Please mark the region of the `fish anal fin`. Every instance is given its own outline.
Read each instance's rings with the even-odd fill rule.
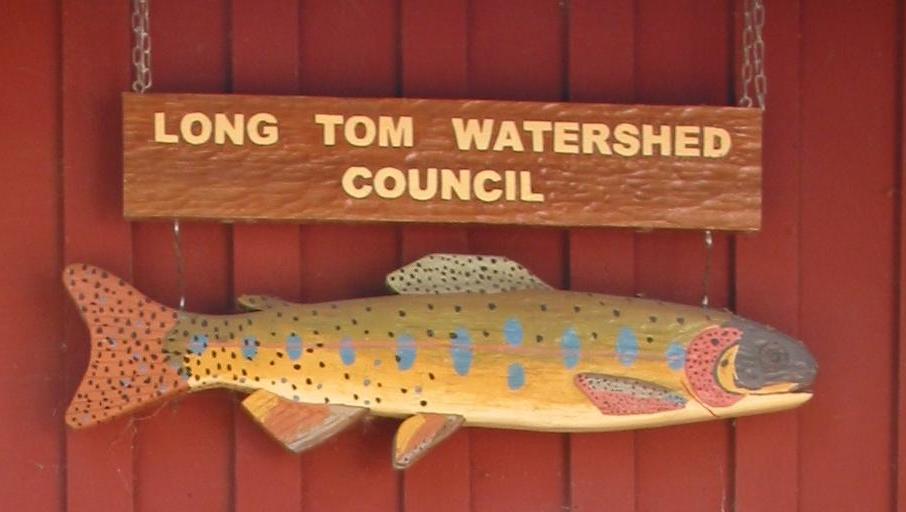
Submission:
[[[489,293],[495,293],[522,290],[548,290],[552,288],[520,264],[501,256],[470,255],[460,254],[431,254],[396,270],[387,275],[386,283],[389,288],[399,294]]]
[[[240,310],[249,312],[256,311],[261,311],[278,307],[290,306],[294,303],[272,296],[262,295],[245,294],[240,296],[236,299],[237,306]]]
[[[294,402],[264,390],[258,390],[244,399],[241,405],[255,422],[290,451],[298,453],[313,447],[339,433],[359,420],[368,410],[367,408],[330,404],[311,404]]]
[[[401,423],[394,438],[393,465],[396,469],[406,469],[423,456],[432,448],[455,432],[463,423],[463,417],[456,415],[451,415],[425,413],[413,415],[407,418]]]
[[[681,393],[661,385],[637,379],[625,377],[594,373],[580,373],[575,376],[575,384],[604,415],[623,415],[648,414],[680,409],[686,406],[687,398]]]

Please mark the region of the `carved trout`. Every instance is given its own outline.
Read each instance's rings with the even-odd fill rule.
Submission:
[[[248,393],[241,406],[272,436],[295,452],[310,448],[368,414],[405,418],[395,438],[393,464],[404,469],[461,425],[566,432],[602,431],[659,426],[794,408],[808,400],[818,367],[804,345],[778,332],[726,312],[634,298],[555,290],[517,264],[499,256],[430,255],[391,273],[386,282],[397,295],[313,304],[296,304],[269,297],[244,295],[237,300],[244,313],[224,316],[185,313],[154,302],[117,277],[85,264],[67,267],[63,279],[91,333],[91,354],[88,368],[65,417],[70,427],[83,428],[180,394],[220,386]]]

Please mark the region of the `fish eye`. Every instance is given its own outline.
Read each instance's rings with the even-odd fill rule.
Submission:
[[[768,369],[777,369],[784,366],[790,358],[787,352],[779,343],[773,342],[768,342],[759,348],[759,359],[763,368]]]

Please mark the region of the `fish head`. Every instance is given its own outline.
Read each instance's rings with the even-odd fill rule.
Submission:
[[[732,374],[718,367],[718,374],[722,387],[744,394],[771,394],[801,392],[810,393],[817,373],[817,362],[803,343],[771,328],[740,318],[734,318],[729,325],[741,333],[738,343],[729,349],[723,359],[732,359],[733,365],[723,365],[732,367]]]

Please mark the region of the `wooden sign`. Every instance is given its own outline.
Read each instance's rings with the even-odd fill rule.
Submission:
[[[124,215],[131,219],[172,218],[235,221],[386,221],[752,230],[760,228],[761,182],[761,113],[757,109],[691,106],[683,107],[459,100],[385,99],[171,94],[157,95],[125,94],[124,99]]]
[[[553,289],[519,264],[500,256],[430,255],[388,274],[387,285],[398,294],[317,304],[299,304],[262,296],[240,296],[238,302],[244,314],[210,315],[178,311],[156,303],[112,274],[88,265],[71,265],[62,277],[91,334],[91,356],[86,372],[66,413],[66,423],[75,428],[87,427],[189,392],[224,387],[248,394],[241,406],[269,434],[294,453],[306,450],[344,430],[366,415],[404,418],[394,439],[393,465],[405,469],[462,425],[558,432],[591,432],[662,426],[788,409],[809,401],[818,366],[805,345],[776,331],[726,312],[649,300]]]

